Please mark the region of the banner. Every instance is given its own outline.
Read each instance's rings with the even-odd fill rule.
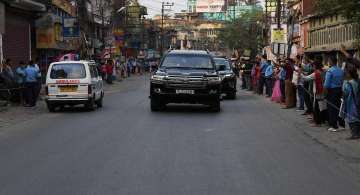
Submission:
[[[213,13],[216,12],[220,12],[224,11],[225,4],[225,0],[198,0],[196,6],[196,12],[202,13],[207,12]]]
[[[80,28],[78,23],[78,19],[74,17],[70,17],[66,18],[63,18],[63,37],[66,38],[79,38],[80,36]]]

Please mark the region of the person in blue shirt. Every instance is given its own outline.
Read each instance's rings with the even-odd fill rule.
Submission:
[[[36,106],[36,103],[37,83],[40,76],[40,74],[39,70],[31,60],[25,70],[26,77],[25,78],[25,98],[26,102],[25,106],[28,107],[32,107]]]
[[[271,97],[272,96],[273,84],[274,83],[273,78],[274,68],[274,64],[270,61],[266,62],[269,64],[266,68],[265,73],[266,90],[266,93],[267,97]]]
[[[25,91],[24,88],[26,74],[25,72],[26,66],[24,62],[20,60],[19,67],[17,67],[15,71],[15,75],[16,81],[19,87],[19,92],[21,104],[25,103],[24,102],[25,93],[23,92]]]
[[[282,61],[280,67],[280,71],[279,78],[280,82],[281,96],[282,94],[281,102],[284,103],[285,101],[286,96],[285,91],[285,86],[286,70],[284,69],[284,65]]]
[[[260,60],[261,60],[260,65],[260,73],[261,73],[260,75],[258,89],[258,94],[261,95],[263,94],[263,92],[266,80],[265,78],[265,74],[266,70],[269,65],[267,60],[267,56],[265,55],[263,55]]]
[[[24,62],[22,61],[20,61],[19,66],[20,67],[17,67],[15,71],[16,81],[19,86],[23,86],[25,82],[26,73],[25,72],[26,66]]]
[[[351,131],[351,135],[348,139],[352,140],[353,139],[359,139],[360,137],[360,120],[359,118],[360,116],[358,112],[355,99],[358,92],[359,77],[357,71],[357,69],[353,66],[347,65],[345,71],[346,69],[346,77],[349,79],[343,83],[343,91],[344,105],[340,115],[344,118],[349,125]]]
[[[339,110],[341,103],[342,92],[342,88],[344,77],[344,73],[342,69],[337,65],[337,58],[334,56],[330,56],[329,61],[330,68],[326,73],[325,78],[324,87],[327,91],[327,95],[326,98],[328,103],[327,104],[328,111],[329,117],[329,123],[331,127],[327,130],[334,132],[340,130],[342,130],[345,128],[345,124],[344,120],[339,117]],[[339,124],[341,128],[342,129],[339,129]]]

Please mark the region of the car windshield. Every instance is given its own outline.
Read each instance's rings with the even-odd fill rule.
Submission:
[[[164,60],[161,66],[161,67],[166,68],[186,68],[205,69],[214,69],[212,61],[210,57],[205,55],[168,55]]]
[[[220,66],[224,65],[225,66],[225,70],[230,70],[231,69],[229,61],[225,59],[223,59],[217,58],[219,59],[214,59],[216,66]]]
[[[79,79],[84,78],[86,77],[86,73],[84,65],[79,63],[68,63],[66,64],[54,64],[51,70],[50,77],[52,79]]]

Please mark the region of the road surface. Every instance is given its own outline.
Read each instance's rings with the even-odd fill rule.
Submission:
[[[266,100],[243,91],[239,92],[237,100],[227,100],[222,102],[222,113],[213,113],[200,106],[172,106],[166,111],[158,113],[150,113],[148,95],[148,77],[136,77],[123,82],[125,88],[119,92],[114,91],[106,96],[104,108],[93,112],[88,112],[78,109],[43,115],[29,121],[23,122],[0,130],[0,194],[9,195],[25,194],[32,195],[108,194],[113,195],[227,195],[252,194],[256,195],[323,194],[329,195],[334,194],[359,195],[360,191],[359,172],[352,167],[347,160],[305,135],[301,130],[302,126],[292,123],[292,116]]]

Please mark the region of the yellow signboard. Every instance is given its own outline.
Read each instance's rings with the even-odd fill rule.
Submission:
[[[274,43],[286,43],[286,35],[285,30],[281,29],[282,30],[274,29],[271,32],[271,42]]]

